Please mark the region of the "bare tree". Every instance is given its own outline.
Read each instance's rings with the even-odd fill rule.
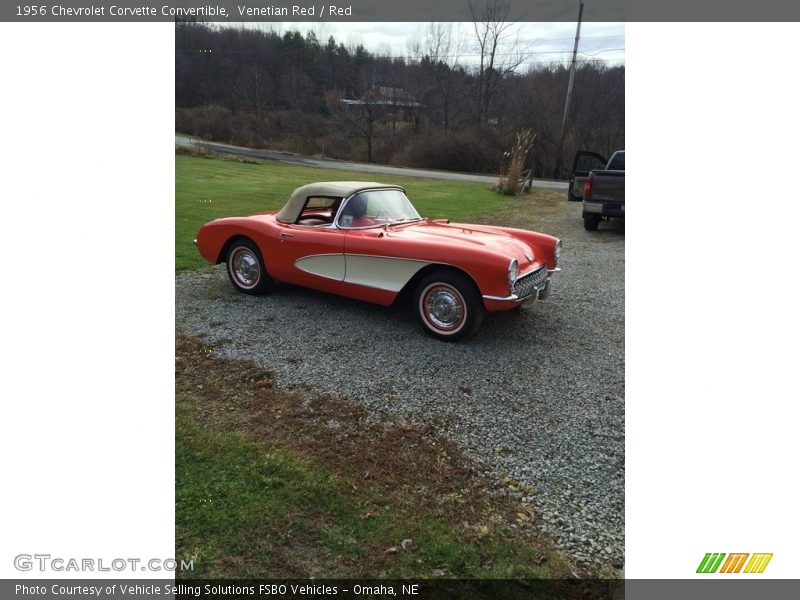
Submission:
[[[441,112],[443,129],[448,129],[453,118],[457,117],[464,103],[458,102],[460,96],[458,87],[461,55],[464,49],[465,41],[458,31],[454,31],[453,23],[430,23],[423,37],[414,39],[410,45],[411,54],[420,65],[427,72],[421,85],[425,87],[425,93],[416,95],[420,97],[432,95],[435,99],[435,105]]]
[[[531,53],[520,43],[518,30],[513,22],[508,21],[511,6],[507,0],[486,0],[481,4],[477,4],[470,0],[469,7],[480,58],[476,84],[476,105],[478,121],[483,124],[487,121],[500,83],[526,61]]]
[[[344,100],[335,92],[325,93],[326,103],[332,115],[345,126],[350,136],[362,140],[366,148],[366,162],[373,162],[373,148],[376,132],[376,125],[385,114],[385,107],[374,90],[370,89],[359,100]]]

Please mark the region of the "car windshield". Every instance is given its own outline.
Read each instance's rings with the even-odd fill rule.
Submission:
[[[348,200],[341,209],[337,219],[337,226],[344,228],[363,228],[385,226],[393,224],[422,219],[402,190],[387,189],[385,190],[374,190],[357,193]]]

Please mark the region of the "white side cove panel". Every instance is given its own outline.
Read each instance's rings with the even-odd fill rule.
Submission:
[[[345,258],[344,254],[324,254],[320,255],[312,255],[301,258],[295,261],[295,265],[299,270],[322,277],[338,281],[343,281],[345,277]]]
[[[423,261],[386,257],[349,254],[345,254],[346,268],[345,282],[395,292],[399,292],[403,287],[419,270],[432,263]]]

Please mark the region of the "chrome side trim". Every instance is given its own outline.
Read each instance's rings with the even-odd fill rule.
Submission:
[[[417,262],[425,264],[434,264],[433,261],[427,261],[422,259],[418,259],[404,258],[392,256],[384,255],[369,254],[355,253],[345,253],[346,256],[361,257],[368,257],[386,259],[396,260],[400,260],[412,262]],[[438,264],[446,266],[456,266],[449,263],[444,263],[436,260],[435,264]]]
[[[547,269],[547,270],[549,274],[561,272],[561,268],[559,267],[557,267],[553,269]]]

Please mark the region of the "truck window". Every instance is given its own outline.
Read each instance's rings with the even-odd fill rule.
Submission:
[[[577,158],[574,169],[575,172],[587,172],[594,170],[602,170],[605,166],[603,162],[601,162],[601,157],[586,153],[580,153]]]
[[[625,152],[619,152],[614,154],[611,159],[607,167],[608,170],[625,170]]]

